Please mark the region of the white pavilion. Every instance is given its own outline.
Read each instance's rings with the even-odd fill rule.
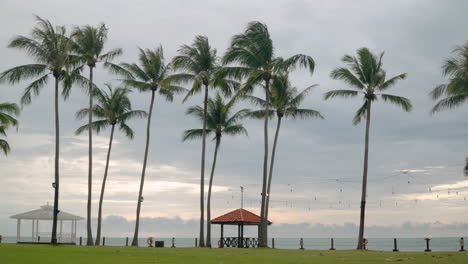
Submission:
[[[48,205],[41,206],[40,209],[35,210],[11,216],[10,218],[17,219],[17,243],[50,243],[51,239],[51,232],[39,232],[39,221],[53,221],[53,207],[47,204]],[[57,239],[58,243],[76,244],[77,221],[84,220],[84,218],[79,216],[74,215],[63,211],[59,211],[57,218],[58,222]],[[31,240],[27,239],[27,240],[22,241],[21,236],[21,226],[22,220],[31,220],[32,224],[32,233]],[[63,233],[63,221],[71,221],[71,228],[70,233]]]

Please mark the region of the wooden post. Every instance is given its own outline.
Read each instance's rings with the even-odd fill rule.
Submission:
[[[429,244],[430,238],[425,238],[426,243],[426,247],[425,252],[431,252],[430,245]]]
[[[195,238],[195,247],[198,247],[198,240],[199,239]]]
[[[220,248],[224,248],[224,224],[221,224],[221,231],[220,244]]]
[[[275,241],[273,237],[272,239],[272,247],[274,250],[275,246]]]
[[[129,241],[128,237],[126,237],[126,245],[128,248],[128,241]]]
[[[394,247],[393,252],[399,252],[398,248],[397,247],[397,240],[398,239],[394,238]]]
[[[331,246],[330,250],[335,250],[334,245],[334,238],[331,238]]]
[[[303,238],[300,238],[300,250],[304,250],[305,249],[303,245]]]

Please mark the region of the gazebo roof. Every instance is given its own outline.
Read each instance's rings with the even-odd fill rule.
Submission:
[[[10,218],[16,219],[41,220],[53,220],[53,207],[47,204],[48,205],[41,206],[40,209],[35,210],[11,216]],[[62,211],[59,211],[57,218],[59,220],[82,220],[85,218],[78,216]]]
[[[261,221],[261,217],[251,212],[241,208],[230,212],[213,219],[210,222],[213,224],[236,224],[255,225],[259,225]],[[268,225],[270,225],[273,223],[270,221],[268,221]]]

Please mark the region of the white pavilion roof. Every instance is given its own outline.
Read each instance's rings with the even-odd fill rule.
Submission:
[[[10,218],[18,219],[41,220],[53,220],[53,207],[47,204],[48,205],[41,206],[40,209],[35,210],[11,216]],[[58,220],[82,220],[85,218],[78,216],[74,215],[60,210],[57,217]]]

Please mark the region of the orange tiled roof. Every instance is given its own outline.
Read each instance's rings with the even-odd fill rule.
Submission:
[[[220,216],[211,220],[211,223],[215,224],[234,223],[255,224],[259,224],[261,221],[261,217],[251,212],[244,209],[238,209],[236,210],[235,210]],[[269,226],[273,222],[269,221],[268,221]]]

